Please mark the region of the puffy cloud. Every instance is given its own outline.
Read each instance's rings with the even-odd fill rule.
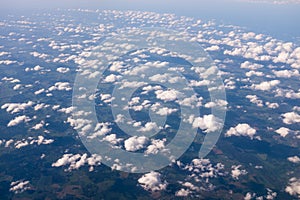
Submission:
[[[212,45],[214,46],[211,46],[205,49],[207,51],[217,51],[221,48],[220,47],[216,45]]]
[[[276,77],[289,78],[295,76],[295,77],[300,76],[299,71],[295,69],[293,70],[287,70],[273,71],[275,70],[271,71],[275,74]]]
[[[142,132],[146,132],[154,130],[155,131],[159,130],[159,128],[155,122],[147,122],[144,126],[139,129],[138,131]]]
[[[155,91],[156,96],[157,98],[167,102],[169,101],[173,101],[177,99],[181,93],[180,92],[173,89],[171,89],[166,91],[160,90]]]
[[[255,70],[259,69],[263,67],[264,66],[256,63],[252,63],[248,61],[245,61],[245,62],[241,64],[241,68],[246,69]]]
[[[138,137],[139,136],[135,136],[131,137],[124,141],[124,146],[127,151],[136,151],[141,149],[145,147],[145,146],[148,142],[148,138],[144,136]]]
[[[73,89],[70,87],[70,83],[68,82],[58,82],[53,85],[55,86],[51,86],[48,90],[50,91],[57,90],[64,91],[62,90],[69,91]]]
[[[116,81],[121,78],[121,76],[113,74],[109,74],[111,75],[106,76],[104,80],[104,82],[108,83],[112,83]]]
[[[188,189],[181,188],[180,190],[175,193],[175,196],[184,197],[189,196],[191,193],[192,192]]]
[[[153,192],[158,191],[165,190],[168,184],[165,180],[164,183],[161,179],[161,174],[157,172],[151,172],[146,174],[144,174],[140,179],[139,177],[138,182],[145,190]]]
[[[287,124],[299,123],[300,121],[300,115],[295,112],[287,112],[289,113],[282,114],[283,120],[284,123]]]
[[[52,167],[59,167],[67,165],[69,165],[68,169],[64,171],[71,171],[75,169],[78,169],[86,164],[88,164],[90,167],[89,171],[93,171],[95,165],[96,166],[97,166],[101,164],[102,157],[101,156],[96,154],[92,154],[89,158],[86,153],[82,155],[78,154],[72,155],[74,154],[65,154],[59,159],[54,163],[53,162]]]
[[[258,98],[256,95],[247,95],[246,98],[250,100],[250,102],[255,104],[259,107],[263,107],[263,101],[259,99]]]
[[[253,75],[258,76],[262,76],[266,75],[262,72],[259,72],[251,70],[251,71],[245,73],[246,76],[248,77],[255,76]]]
[[[234,165],[230,168],[232,168],[231,175],[234,179],[238,180],[240,175],[244,175],[248,173],[246,172],[248,171],[244,170],[239,169],[243,166],[239,165]]]
[[[70,71],[70,69],[66,67],[60,67],[56,69],[57,72],[62,73],[66,73]]]
[[[274,103],[266,102],[266,106],[267,104],[268,108],[275,109],[279,107],[279,104],[278,103]]]
[[[295,163],[300,163],[300,158],[297,156],[294,156],[286,158],[288,159],[288,161]]]
[[[256,130],[251,127],[247,124],[245,123],[241,123],[243,124],[239,124],[235,127],[232,127],[227,131],[225,135],[226,137],[235,136],[247,136],[251,138],[252,140],[255,134],[256,134]]]
[[[6,111],[12,114],[17,113],[24,110],[29,107],[30,107],[35,103],[31,101],[26,102],[28,103],[7,103],[1,106],[1,109],[6,109]]]
[[[30,121],[30,118],[24,115],[20,116],[18,116],[16,117],[7,124],[7,127],[15,126],[23,122],[27,122]]]
[[[16,194],[21,193],[31,188],[29,184],[29,181],[19,180],[17,181],[11,182],[9,191],[14,192]]]
[[[291,130],[285,127],[280,127],[282,128],[276,129],[278,130],[274,131],[283,137],[286,137],[289,133],[290,131]]]
[[[202,117],[198,117],[193,120],[192,126],[195,128],[197,128],[197,127],[203,130],[206,130],[203,132],[207,132],[207,133],[216,131],[222,128],[222,123],[220,119],[211,114],[209,115],[205,115]]]
[[[285,191],[291,195],[296,196],[299,198],[300,198],[300,179],[298,179],[294,177],[289,180],[289,184],[285,189]]]
[[[153,140],[151,141],[151,145],[148,146],[146,151],[144,152],[147,154],[156,154],[160,151],[163,151],[165,147],[165,145],[166,139],[161,140],[157,139],[158,140]]]
[[[273,80],[269,81],[266,81],[262,82],[259,84],[253,84],[252,83],[251,88],[255,90],[259,90],[266,91],[271,89],[279,84],[281,82],[278,80]]]

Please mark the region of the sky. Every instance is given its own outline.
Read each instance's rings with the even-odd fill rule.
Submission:
[[[178,15],[191,16],[197,18],[208,20],[211,19],[216,19],[217,21],[241,26],[253,31],[269,34],[278,38],[288,40],[296,37],[300,37],[300,24],[297,19],[300,19],[300,0],[215,0],[50,0],[2,0],[0,10],[2,13],[15,13],[34,10],[36,9],[55,8],[88,8],[104,10],[104,9],[123,10],[131,10],[150,11],[162,13],[174,13]]]

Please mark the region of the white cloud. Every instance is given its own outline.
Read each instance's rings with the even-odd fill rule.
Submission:
[[[66,67],[60,67],[56,69],[57,72],[62,73],[66,73],[70,71],[70,69]]]
[[[286,137],[289,133],[290,131],[291,130],[285,127],[280,127],[282,128],[276,129],[278,130],[274,131],[283,137]]]
[[[47,90],[51,91],[55,90],[64,91],[62,90],[69,91],[73,89],[70,87],[70,83],[68,82],[58,82],[53,85],[55,86],[52,86]]]
[[[7,103],[1,106],[1,109],[7,109],[5,110],[11,114],[17,113],[24,110],[29,107],[30,107],[35,103],[31,101],[26,102],[28,103]]]
[[[289,184],[285,189],[285,191],[291,195],[298,196],[296,197],[300,198],[300,179],[298,179],[294,177],[289,180]]]
[[[216,131],[223,127],[220,119],[211,114],[209,115],[205,115],[202,117],[198,117],[193,120],[192,126],[195,128],[197,128],[197,127],[203,130],[206,130],[203,132],[207,132],[207,133]]]
[[[168,183],[165,180],[164,183],[161,179],[161,174],[157,172],[152,172],[145,174],[140,178],[138,180],[139,183],[145,190],[153,192],[158,191],[165,190],[167,186]]]
[[[23,122],[27,122],[30,121],[30,118],[24,115],[20,116],[18,116],[16,117],[7,124],[7,127],[15,126]]]
[[[11,182],[9,191],[14,192],[16,194],[22,193],[23,192],[31,188],[29,184],[29,181],[19,180],[18,181],[12,182]]]
[[[299,71],[295,69],[293,70],[287,70],[273,71],[275,70],[271,71],[276,75],[274,76],[284,78],[289,78],[294,76],[296,77],[300,76]]]
[[[217,51],[221,48],[218,47],[220,46],[215,45],[211,46],[205,49],[207,51]]]
[[[145,146],[148,142],[148,138],[144,136],[138,137],[139,136],[135,136],[131,137],[124,141],[124,146],[127,151],[136,151],[141,149],[145,147]]]
[[[282,114],[283,120],[284,123],[287,124],[299,123],[300,121],[300,115],[295,112],[287,112],[289,113]]]
[[[101,164],[102,157],[100,155],[94,154],[92,154],[89,158],[86,153],[82,155],[78,154],[72,155],[74,154],[65,154],[59,159],[54,163],[53,162],[52,167],[59,167],[67,165],[69,165],[68,169],[64,170],[67,171],[71,171],[75,169],[78,169],[86,164],[90,166],[90,167],[89,171],[93,171],[95,165],[96,166],[97,166]]]
[[[148,146],[146,151],[144,152],[147,154],[156,154],[160,151],[163,151],[165,147],[165,145],[166,139],[161,140],[157,139],[158,140],[153,140],[151,141],[151,145]]]
[[[167,102],[169,101],[173,101],[177,99],[181,94],[179,91],[172,89],[166,91],[160,90],[155,91],[156,96],[157,98]]]
[[[248,61],[245,61],[245,62],[241,64],[241,68],[246,69],[255,70],[259,69],[263,67],[264,66],[256,63],[252,63]]]
[[[181,188],[180,190],[175,193],[175,196],[184,197],[189,196],[191,193],[192,192],[188,189]]]
[[[300,163],[300,158],[297,156],[293,156],[291,157],[286,158],[289,159],[287,160],[293,163]]]
[[[247,124],[245,123],[241,123],[243,124],[239,124],[235,127],[232,127],[227,131],[225,135],[226,137],[237,136],[247,136],[251,138],[252,140],[255,134],[256,134],[256,130],[252,128]]]
[[[138,131],[142,132],[146,132],[154,130],[155,131],[159,130],[159,128],[155,122],[148,122],[144,125],[146,126],[141,127]]]
[[[248,174],[247,173],[247,171],[243,169],[244,170],[239,169],[243,166],[239,165],[234,165],[230,168],[232,168],[231,175],[234,179],[238,180],[239,178],[239,176],[244,175]]]
[[[281,82],[278,80],[273,80],[269,81],[266,81],[262,82],[259,84],[252,84],[251,87],[252,89],[257,90],[267,91],[278,85]]]

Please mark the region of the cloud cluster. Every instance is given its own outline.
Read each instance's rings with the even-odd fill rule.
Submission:
[[[289,180],[289,184],[290,185],[286,186],[285,191],[291,195],[295,196],[299,198],[300,198],[300,179],[298,179],[294,177],[290,179]]]
[[[76,155],[70,154],[65,154],[59,159],[56,162],[52,163],[52,167],[59,167],[67,165],[69,165],[69,167],[64,171],[71,171],[75,169],[78,169],[86,164],[90,166],[89,171],[93,171],[94,170],[94,166],[97,166],[101,164],[102,157],[101,156],[96,154],[92,154],[89,158],[86,153],[82,155],[80,154],[74,154]]]
[[[244,175],[248,174],[246,173],[248,172],[244,169],[241,170],[240,168],[243,166],[239,165],[234,165],[230,168],[232,168],[231,173],[232,178],[236,179],[237,181],[239,178],[239,176]]]
[[[140,178],[139,177],[138,182],[145,190],[153,192],[158,191],[165,190],[168,184],[166,181],[162,181],[161,176],[161,174],[157,172],[153,172],[152,170],[152,172],[145,174]]]
[[[251,138],[252,139],[253,139],[255,134],[256,134],[256,130],[253,128],[248,125],[250,124],[243,123],[242,124],[238,124],[236,127],[232,127],[227,131],[225,135],[226,137],[237,136],[246,136]]]
[[[29,181],[22,180],[18,180],[18,181],[11,182],[9,191],[14,192],[16,194],[18,194],[30,189],[31,188],[29,182]]]

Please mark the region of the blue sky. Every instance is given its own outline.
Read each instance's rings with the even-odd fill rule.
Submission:
[[[173,13],[180,15],[190,16],[202,19],[215,19],[222,22],[246,27],[250,30],[266,33],[284,39],[288,39],[292,37],[300,37],[300,24],[297,19],[300,19],[300,4],[290,4],[282,5],[263,3],[249,3],[250,0],[167,0],[51,0],[2,0],[0,11],[13,12],[18,12],[26,10],[30,10],[40,8],[86,8],[101,9],[132,10],[151,11],[165,13]],[[264,0],[268,2],[273,0]]]

